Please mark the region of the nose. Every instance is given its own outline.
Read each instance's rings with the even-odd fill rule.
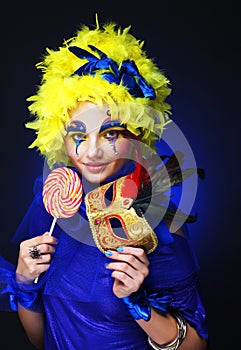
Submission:
[[[103,153],[103,151],[100,144],[99,140],[98,135],[92,134],[93,135],[89,135],[89,137],[87,145],[86,154],[88,158],[93,160],[94,159],[98,159],[102,157]]]

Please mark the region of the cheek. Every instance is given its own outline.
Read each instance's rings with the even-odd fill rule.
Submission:
[[[76,147],[75,144],[72,139],[71,139],[67,137],[66,136],[65,142],[66,148],[69,156],[72,158],[73,154],[74,156],[75,154]]]
[[[118,155],[122,158],[129,158],[132,153],[133,149],[133,145],[129,139],[125,138],[121,138],[117,144]]]

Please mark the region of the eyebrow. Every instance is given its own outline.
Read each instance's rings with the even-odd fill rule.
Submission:
[[[86,132],[86,127],[84,123],[80,121],[73,121],[68,125],[67,129],[67,133],[74,132],[79,131],[77,132],[82,132],[82,133]]]
[[[125,128],[125,127],[122,123],[122,126],[119,120],[107,120],[109,121],[104,121],[100,128],[100,131],[99,132],[101,133],[106,130],[112,128],[116,128],[116,127],[120,128],[124,130]]]

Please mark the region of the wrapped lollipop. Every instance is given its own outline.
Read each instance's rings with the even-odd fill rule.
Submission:
[[[76,172],[69,168],[65,167],[60,167],[51,171],[47,177],[44,183],[42,195],[44,205],[48,213],[52,215],[53,219],[49,233],[49,235],[52,235],[54,228],[56,222],[58,218],[68,218],[74,215],[78,210],[81,204],[82,200],[82,183],[79,177]],[[37,277],[34,282],[37,283],[38,279]]]

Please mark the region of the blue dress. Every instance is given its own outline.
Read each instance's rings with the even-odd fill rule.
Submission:
[[[81,213],[76,219],[58,219],[53,234],[59,241],[48,271],[41,275],[35,288],[41,291],[42,305],[42,311],[45,315],[45,350],[62,350],[91,349],[106,350],[114,349],[123,350],[144,350],[151,349],[147,340],[147,336],[132,317],[123,301],[115,296],[112,291],[113,281],[110,270],[106,269],[105,264],[110,261],[94,244],[88,221],[79,219],[85,214]],[[171,308],[179,310],[188,323],[203,337],[208,338],[205,307],[204,307],[200,293],[198,282],[198,267],[188,237],[170,233],[163,220],[155,230],[159,243],[156,249],[148,255],[150,271],[143,284],[148,293],[160,293],[172,295]],[[16,234],[17,242],[43,233],[50,230],[52,218],[45,210],[42,199],[42,189],[39,183],[35,188],[35,197]],[[25,232],[30,235],[24,237]],[[170,238],[162,240],[164,236]]]

